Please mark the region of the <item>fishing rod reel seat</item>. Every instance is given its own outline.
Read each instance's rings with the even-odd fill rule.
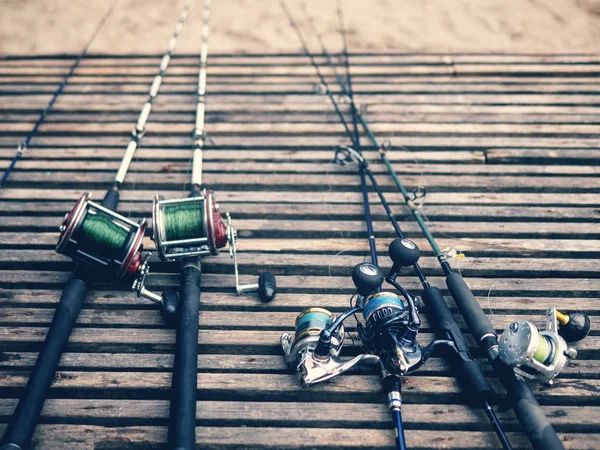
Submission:
[[[322,308],[308,308],[297,316],[295,323],[295,336],[285,333],[281,337],[281,343],[284,353],[286,363],[295,370],[299,380],[303,386],[310,386],[330,379],[347,371],[357,364],[364,361],[373,362],[380,362],[377,356],[364,353],[349,359],[340,359],[339,355],[342,349],[345,331],[342,323],[333,329],[330,336],[330,340],[326,355],[315,354],[315,350],[319,344],[321,333],[332,326],[337,320],[331,312]]]
[[[499,342],[499,358],[508,365],[514,368],[515,373],[524,380],[533,380],[551,385],[554,379],[563,369],[570,359],[576,358],[578,352],[573,348],[569,347],[563,337],[558,333],[557,312],[555,308],[551,307],[546,310],[546,329],[541,331],[532,323],[528,321],[515,321],[505,329]]]
[[[92,194],[86,192],[81,197],[70,212],[66,214],[60,228],[60,235],[56,248],[57,253],[65,255],[89,269],[108,273],[118,279],[126,275],[137,276],[141,268],[142,262],[142,242],[147,225],[144,218],[136,223],[90,200]]]

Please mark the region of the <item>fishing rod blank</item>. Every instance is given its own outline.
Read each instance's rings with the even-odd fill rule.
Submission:
[[[81,310],[88,288],[88,281],[96,274],[115,279],[147,274],[147,265],[141,261],[142,240],[146,225],[144,220],[137,224],[114,212],[119,204],[119,186],[123,181],[132,156],[126,155],[116,180],[100,204],[92,202],[89,193],[84,193],[71,212],[67,214],[62,226],[57,251],[71,257],[78,265],[63,291],[44,342],[25,389],[25,393],[19,402],[4,434],[0,450],[25,450],[29,445],[64,348]],[[166,292],[162,297],[152,293],[154,302],[160,298],[163,315],[173,315],[178,302],[175,293]],[[174,50],[176,39],[187,16],[190,1],[184,7],[169,47],[168,56]],[[161,65],[161,79],[166,70],[169,58],[163,58]],[[138,124],[144,126],[149,114],[142,111]],[[141,138],[140,134],[134,133],[135,148]]]
[[[27,150],[31,140],[35,135],[56,101],[62,92],[81,61],[86,55],[89,48],[99,33],[103,26],[114,10],[119,0],[115,0],[109,7],[92,33],[90,37],[64,77],[48,103],[42,112],[31,130],[23,141],[19,145],[16,153],[13,159],[5,171],[0,180],[0,188],[3,187],[13,169],[26,151]]]

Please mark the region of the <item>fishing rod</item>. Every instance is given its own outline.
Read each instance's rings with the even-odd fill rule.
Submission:
[[[276,293],[276,280],[272,273],[264,272],[260,275],[257,284],[240,285],[236,242],[237,232],[228,213],[222,216],[212,190],[203,189],[202,176],[203,151],[206,139],[205,126],[208,44],[211,0],[203,0],[203,21],[200,52],[195,125],[193,132],[193,149],[191,191],[187,198],[166,200],[160,195],[155,196],[153,204],[153,238],[160,258],[164,261],[181,261],[181,299],[177,321],[177,332],[171,392],[168,439],[169,449],[188,450],[195,448],[199,314],[201,287],[201,257],[216,256],[222,248],[229,244],[230,255],[234,260],[236,294],[258,291],[261,301],[272,301]]]
[[[385,146],[379,146],[365,119],[359,114],[359,119],[375,148],[379,148],[381,157],[420,227],[434,251],[447,277],[447,285],[471,332],[484,350],[506,389],[508,404],[513,407],[520,422],[533,445],[537,449],[563,449],[562,444],[523,379],[531,379],[551,383],[568,361],[576,356],[576,351],[568,347],[566,343],[582,339],[589,333],[590,323],[589,318],[584,314],[579,312],[563,314],[550,307],[546,313],[546,330],[541,332],[530,322],[525,321],[512,323],[505,331],[499,343],[494,329],[468,287],[460,275],[452,271],[444,253],[439,248],[418,211],[419,206],[415,204],[416,192],[412,199],[400,182],[385,154]],[[354,100],[348,91],[347,86],[338,78],[340,86],[353,105]],[[329,54],[325,53],[329,64],[336,71]],[[352,111],[356,111],[355,104]]]
[[[413,266],[415,271],[423,286],[423,298],[427,305],[435,309],[445,304],[440,290],[430,285],[417,262],[420,252],[412,241],[405,239],[399,226],[393,215],[389,206],[370,169],[360,152],[360,142],[356,127],[354,136],[345,125],[348,135],[356,150],[348,148],[339,149],[336,153],[335,161],[341,164],[348,162],[351,154],[365,163],[359,165],[361,174],[368,176],[382,203],[399,238],[390,245],[389,253],[395,265],[385,280],[402,293],[403,288],[396,283],[396,277],[401,267]],[[473,361],[463,336],[458,329],[450,312],[451,323],[447,323],[440,319],[440,327],[445,333],[443,341],[453,350],[453,360],[462,385],[472,394],[471,398],[480,400],[487,415],[504,447],[510,449],[510,445],[489,403],[494,396],[494,392],[485,377],[479,365]],[[400,378],[390,378],[387,383],[384,377],[384,388],[388,389],[389,405],[393,415],[395,425],[399,432],[395,433],[398,437],[397,448],[405,448],[400,411],[401,401],[399,393]],[[330,92],[326,82],[308,49],[302,34],[285,5],[282,1],[282,6],[286,12],[304,47],[315,67],[326,92]],[[351,81],[348,66],[346,86],[350,89],[348,96],[352,96]],[[352,107],[353,124],[357,124],[356,108]],[[336,106],[336,111],[343,124],[345,119]],[[331,102],[335,104],[335,99],[330,95]],[[417,258],[411,258],[415,252]]]
[[[142,109],[113,185],[108,190],[101,203],[92,202],[90,193],[84,193],[75,206],[64,218],[56,251],[72,258],[78,264],[62,293],[44,342],[26,386],[24,395],[20,400],[6,429],[1,442],[0,450],[25,450],[29,445],[65,346],[83,305],[90,281],[97,278],[116,280],[135,278],[134,285],[141,283],[138,294],[160,304],[163,316],[169,321],[176,315],[178,300],[176,293],[168,290],[160,296],[143,288],[143,280],[148,272],[147,258],[142,262],[142,241],[146,227],[145,219],[136,223],[116,213],[119,201],[119,189],[124,180],[133,156],[144,134],[151,108],[169,64],[171,56],[188,14],[191,0],[187,0],[181,12],[167,51],[161,60],[160,69],[151,86],[148,100]]]
[[[10,174],[16,165],[28,148],[31,140],[37,132],[39,128],[44,121],[57,99],[60,95],[81,61],[86,55],[89,48],[99,33],[103,26],[114,10],[119,0],[114,0],[105,13],[85,44],[82,50],[76,58],[67,73],[63,78],[61,82],[37,120],[33,127],[23,141],[18,145],[16,154],[0,179],[0,188],[2,188],[7,180]]]

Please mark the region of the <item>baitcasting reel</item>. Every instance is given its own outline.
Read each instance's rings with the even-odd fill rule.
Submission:
[[[352,278],[357,290],[356,306],[348,310],[336,318],[328,311],[321,308],[310,308],[301,313],[296,320],[295,335],[282,334],[281,341],[287,363],[295,369],[302,384],[309,385],[330,379],[348,370],[360,362],[379,362],[386,373],[400,376],[420,366],[431,354],[438,345],[453,345],[450,341],[442,340],[435,341],[423,349],[416,340],[420,325],[419,310],[419,301],[396,282],[397,275],[401,267],[413,265],[419,258],[418,248],[412,241],[396,239],[390,246],[390,254],[395,264],[385,280],[400,291],[401,295],[389,292],[378,292],[384,279],[383,275],[377,266],[367,263],[358,264],[353,270]],[[364,324],[357,319],[357,331],[366,352],[350,359],[339,358],[344,336],[343,321],[358,312],[362,312]]]
[[[514,368],[516,374],[522,378],[552,384],[554,379],[562,370],[570,359],[576,358],[577,352],[574,348],[568,347],[566,340],[559,334],[557,314],[561,315],[564,321],[564,315],[557,312],[555,308],[551,307],[546,310],[546,329],[541,331],[532,323],[528,321],[514,321],[503,333],[499,343],[499,356],[502,361]],[[574,334],[573,329],[567,328],[568,332]]]
[[[86,268],[91,272],[98,271],[118,279],[125,278],[134,278],[133,288],[139,295],[161,305],[161,312],[168,321],[175,316],[179,299],[175,292],[168,290],[161,296],[144,288],[144,282],[149,270],[148,261],[149,255],[142,261],[143,238],[147,226],[145,219],[140,220],[138,224],[90,200],[92,193],[84,193],[71,212],[67,213],[60,228],[61,234],[55,251],[69,257]]]
[[[214,198],[213,190],[204,190],[198,195],[182,199],[166,200],[160,195],[156,196],[153,203],[153,238],[160,258],[165,261],[174,261],[191,257],[216,256],[229,243],[230,255],[234,260],[234,265],[237,294],[258,291],[260,298],[264,301],[272,301],[276,294],[276,283],[274,275],[269,272],[264,272],[260,276],[257,284],[247,285],[240,285],[237,261],[236,231],[231,222],[230,217],[227,213],[225,223]]]
[[[142,266],[142,242],[147,225],[144,219],[136,223],[90,200],[92,193],[84,193],[71,212],[67,213],[60,228],[61,232],[56,249],[57,253],[63,254],[90,269],[100,270],[120,279],[125,275],[136,276]]]

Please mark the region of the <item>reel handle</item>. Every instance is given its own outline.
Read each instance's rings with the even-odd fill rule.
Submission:
[[[384,278],[382,272],[376,265],[369,263],[360,263],[353,268],[352,275],[352,279],[358,293],[362,297],[366,297],[381,286]]]
[[[178,294],[173,289],[165,289],[162,295],[159,295],[154,292],[148,290],[143,286],[138,291],[138,297],[143,297],[159,305],[161,314],[167,324],[172,327],[176,325],[176,319],[179,313],[180,301]]]
[[[139,275],[134,281],[132,288],[137,292],[137,296],[145,298],[159,305],[161,314],[168,326],[175,326],[177,317],[179,313],[180,301],[178,294],[173,289],[165,289],[162,295],[159,295],[145,288],[145,280],[149,272],[148,260],[150,256],[148,254],[140,269]]]
[[[243,293],[258,292],[260,299],[264,302],[270,302],[276,297],[276,277],[270,272],[264,272],[259,275],[258,283],[253,284],[241,285],[236,283],[236,291],[237,295],[241,295]]]
[[[589,333],[591,325],[589,316],[582,312],[577,311],[573,312],[563,313],[556,311],[557,319],[559,323],[558,333],[568,343],[575,342],[584,339]]]

